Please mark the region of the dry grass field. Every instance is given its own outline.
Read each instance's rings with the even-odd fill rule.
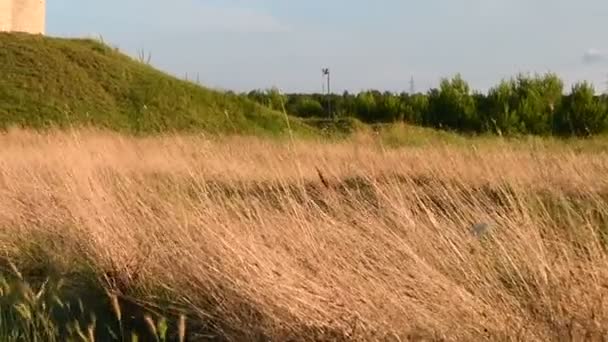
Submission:
[[[608,338],[608,263],[606,246],[608,227],[608,155],[603,152],[501,142],[472,143],[468,146],[434,145],[387,150],[370,138],[331,143],[307,141],[282,142],[241,137],[212,138],[189,136],[134,138],[92,131],[36,133],[16,130],[0,136],[0,254],[30,276],[45,272],[97,284],[120,297],[151,307],[172,307],[186,314],[192,340],[259,341],[455,341],[491,340],[560,341],[602,340]],[[483,234],[473,234],[474,226],[487,225]]]

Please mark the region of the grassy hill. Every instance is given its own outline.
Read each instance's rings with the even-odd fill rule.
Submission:
[[[286,132],[287,123],[284,115],[254,103],[242,96],[211,90],[168,75],[119,52],[112,48],[97,41],[88,39],[63,39],[24,34],[0,33],[0,128],[15,126],[39,128],[88,125],[135,133],[203,130],[214,133],[276,134]],[[294,118],[290,118],[292,128],[297,133],[313,132],[313,128]]]

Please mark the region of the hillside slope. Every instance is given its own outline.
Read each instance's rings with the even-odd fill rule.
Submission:
[[[86,125],[136,133],[201,130],[218,133],[274,134],[286,131],[287,125],[284,115],[254,103],[242,96],[207,89],[198,85],[172,77],[94,40],[84,39],[62,39],[23,34],[0,33],[0,128],[15,126],[40,128],[49,126]],[[312,129],[295,118],[290,118],[292,127],[298,132],[308,132]]]

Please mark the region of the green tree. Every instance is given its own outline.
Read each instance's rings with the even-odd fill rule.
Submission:
[[[376,116],[377,110],[377,105],[375,97],[371,91],[366,91],[358,94],[356,98],[355,105],[357,116],[360,119],[365,122],[376,122],[377,120]]]
[[[376,119],[382,122],[391,122],[402,121],[403,113],[401,109],[401,103],[398,96],[390,92],[385,92],[378,95],[378,101],[379,105],[378,112],[378,116]]]
[[[528,77],[521,74],[516,79],[515,88],[518,104],[518,115],[522,123],[522,129],[525,133],[536,134],[551,134],[554,123],[553,121],[555,113],[558,112],[563,92],[563,82],[555,75],[550,73],[543,76]]]
[[[605,131],[608,127],[608,113],[606,105],[602,98],[595,95],[595,91],[594,86],[586,82],[574,84],[569,95],[565,97],[562,108],[557,114],[555,122],[555,128],[557,132],[563,135],[569,135],[582,136],[596,134]]]
[[[458,74],[451,79],[441,79],[440,88],[432,90],[429,95],[429,114],[426,122],[432,126],[440,128],[450,128],[462,131],[478,131],[480,128],[480,121],[476,111],[476,105],[469,86],[465,80]]]
[[[427,95],[418,93],[419,94],[409,94],[405,93],[401,95],[401,106],[403,115],[402,120],[411,124],[423,124],[423,118],[428,116],[429,104],[429,98]]]
[[[515,82],[512,80],[507,81],[503,80],[500,84],[490,89],[487,98],[487,111],[484,120],[485,130],[502,135],[503,134],[510,135],[521,131],[522,129],[520,118],[517,111],[519,104]]]

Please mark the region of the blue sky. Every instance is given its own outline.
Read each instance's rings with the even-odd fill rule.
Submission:
[[[581,79],[593,82],[599,91],[608,88],[608,0],[377,0],[47,0],[47,33],[55,36],[98,37],[134,56],[141,48],[152,53],[152,65],[178,76],[198,74],[202,82],[209,86],[239,91],[276,86],[285,91],[320,92],[322,85],[321,67],[331,67],[334,91],[357,91],[370,88],[398,91],[409,89],[410,78],[414,77],[417,91],[438,85],[439,78],[459,73],[476,89],[485,90],[500,80],[520,72],[557,72],[568,85]]]

